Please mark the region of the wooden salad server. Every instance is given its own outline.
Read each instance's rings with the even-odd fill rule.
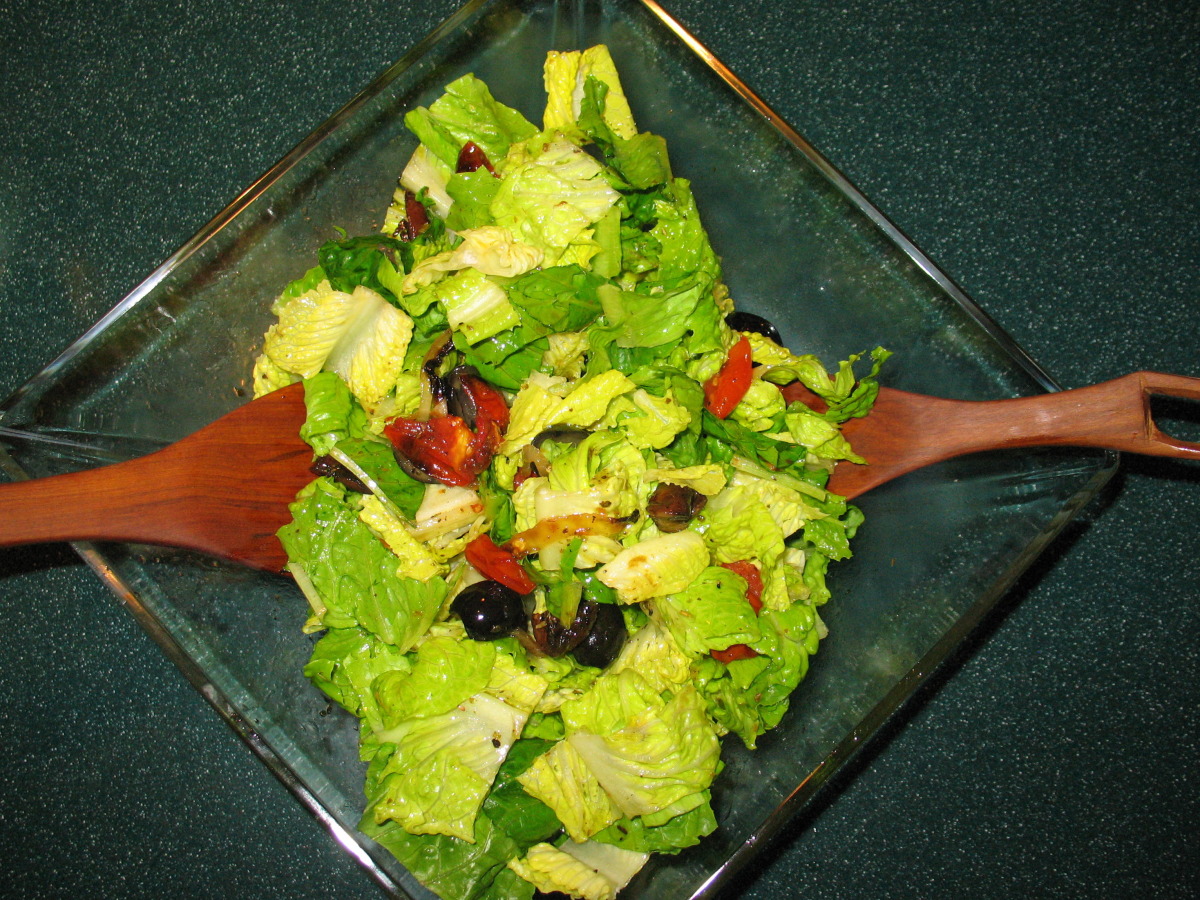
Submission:
[[[91,470],[0,485],[0,546],[77,540],[114,541],[181,547],[262,570],[281,572],[287,560],[275,532],[290,520],[288,506],[311,477],[312,450],[297,435],[305,417],[302,386],[293,385],[248,403],[183,440],[144,457]],[[830,481],[829,489],[852,499],[885,482],[932,463],[979,451],[1032,446],[1074,446],[1200,460],[1200,444],[1173,439],[1159,431],[1150,413],[1151,395],[1200,400],[1200,378],[1140,372],[1089,387],[1022,398],[993,401],[952,401],[882,387],[871,414],[844,424],[843,433],[869,465],[839,464]],[[788,386],[784,394],[797,400],[805,389]]]

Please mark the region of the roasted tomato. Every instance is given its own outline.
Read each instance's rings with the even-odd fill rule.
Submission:
[[[484,151],[472,141],[468,141],[461,149],[456,166],[456,173],[473,172],[482,167],[487,169],[493,176],[497,176],[496,170]]]
[[[464,552],[466,560],[486,578],[498,582],[522,595],[529,594],[535,589],[535,585],[528,574],[510,551],[496,545],[489,535],[484,534],[476,538],[466,545]]]
[[[758,653],[746,644],[735,644],[723,650],[715,650],[711,651],[711,656],[718,661],[727,664],[736,660],[751,659],[756,657]]]
[[[455,370],[455,389],[461,393],[460,406],[474,421],[470,424],[459,415],[436,416],[426,421],[403,418],[394,419],[385,428],[384,432],[397,452],[414,468],[443,484],[459,486],[471,485],[479,474],[489,465],[508,425],[509,412],[502,395],[470,369]]]
[[[714,415],[724,420],[729,415],[745,395],[751,385],[753,364],[749,340],[744,335],[731,347],[726,361],[720,372],[707,381],[704,386],[705,398],[705,407]]]

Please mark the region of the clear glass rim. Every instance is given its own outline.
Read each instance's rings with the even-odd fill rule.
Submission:
[[[691,899],[713,898],[744,870],[764,843],[777,835],[827,785],[834,773],[859,753],[885,722],[912,698],[915,692],[987,616],[1012,585],[1116,471],[1119,455],[1106,450],[1096,472],[1013,562],[1007,571],[972,604],[887,694],[703,884],[692,893]],[[502,0],[469,0],[383,71],[244,190],[57,357],[0,404],[0,422],[25,396],[40,389],[93,343],[114,322],[130,310],[333,133],[346,120],[424,57],[426,53],[466,20]],[[1048,392],[1062,390],[1058,383],[871,201],[712,52],[654,0],[633,0],[651,13],[748,104],[801,152],[852,204],[871,220],[924,274],[936,283],[1032,380]],[[208,677],[118,573],[99,545],[73,542],[73,550],[119,598],[159,647],[251,750],[382,889],[395,896],[408,895],[341,824]],[[16,480],[29,476],[0,444],[0,469]]]

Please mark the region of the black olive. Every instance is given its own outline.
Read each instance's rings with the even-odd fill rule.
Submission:
[[[450,610],[459,616],[469,637],[475,640],[488,641],[505,637],[524,624],[525,614],[521,596],[513,590],[498,582],[489,580],[472,584],[461,591],[451,604]]]
[[[349,490],[359,493],[366,494],[371,492],[369,487],[340,462],[333,457],[326,455],[316,459],[309,469],[314,475],[330,477]]]
[[[588,633],[572,652],[576,661],[583,665],[604,668],[613,662],[621,651],[627,634],[621,610],[613,603],[597,603],[595,619]]]
[[[659,484],[649,499],[647,505],[647,512],[659,530],[665,533],[674,533],[684,530],[692,519],[706,506],[707,497],[690,487],[663,482]]]
[[[577,445],[590,436],[591,432],[579,429],[563,428],[551,428],[541,432],[534,437],[531,442],[533,446],[540,449],[542,443],[548,440],[556,443]]]
[[[764,318],[752,313],[740,311],[735,311],[725,317],[726,324],[732,329],[736,331],[757,333],[781,345],[783,343],[781,334],[774,324]]]
[[[458,366],[445,377],[447,410],[449,414],[458,416],[465,422],[468,428],[475,429],[478,411],[475,399],[468,382],[473,379],[481,380],[477,370],[469,366]]]
[[[397,449],[393,447],[393,455],[397,463],[404,472],[415,480],[427,484],[436,484],[440,483],[437,478],[427,472]]]

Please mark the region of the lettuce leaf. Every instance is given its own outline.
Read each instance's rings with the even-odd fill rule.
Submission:
[[[612,399],[633,389],[633,383],[620,372],[611,370],[594,377],[579,381],[563,397],[552,393],[550,388],[557,386],[550,379],[538,380],[531,379],[522,386],[511,406],[509,427],[498,452],[508,454],[528,444],[537,434],[555,425],[590,426],[603,418]]]
[[[397,462],[391,444],[385,440],[371,437],[348,437],[337,441],[330,453],[368,485],[381,501],[392,507],[401,515],[409,520],[413,519],[423,499],[426,486],[402,470]]]
[[[486,340],[473,344],[462,331],[456,332],[453,338],[455,347],[463,356],[464,364],[475,367],[486,381],[505,390],[517,392],[530,374],[541,367],[544,355],[549,348],[549,342],[539,330],[522,324],[496,333]]]
[[[547,265],[574,261],[583,263],[599,249],[587,234],[593,224],[600,220],[620,197],[604,177],[601,165],[579,147],[565,140],[554,140],[546,143],[535,157],[520,159],[509,167],[489,208],[496,224],[508,228],[519,240],[544,250]]]
[[[418,107],[405,115],[405,124],[440,161],[454,170],[462,147],[469,141],[481,148],[493,164],[497,166],[505,157],[511,144],[530,138],[538,129],[518,112],[496,101],[486,84],[468,73],[446,86],[445,93],[428,108]]]
[[[788,707],[789,697],[806,675],[810,656],[816,652],[823,627],[811,603],[797,602],[784,611],[764,609],[759,617],[760,637],[750,645],[759,656],[725,664],[708,656],[697,661],[697,679],[709,716],[740,737],[748,748],[754,749],[759,736],[779,723]]]
[[[577,331],[591,324],[602,311],[596,288],[605,283],[603,278],[588,272],[577,264],[544,268],[524,275],[510,282],[506,289],[510,302],[517,308],[523,322],[532,330],[543,334]]]
[[[396,558],[359,517],[357,507],[348,502],[345,490],[328,478],[319,478],[302,491],[290,508],[293,520],[278,531],[289,560],[289,569],[302,571],[301,576],[313,589],[314,615],[325,628],[361,627],[401,650],[408,650],[428,628],[449,591],[444,581],[423,582],[396,576]]]
[[[471,842],[443,835],[416,835],[408,833],[397,821],[379,823],[368,813],[359,824],[359,830],[385,847],[423,884],[442,897],[457,900],[479,900],[499,896],[516,900],[531,900],[535,890],[532,885],[507,868],[508,861],[519,856],[526,850],[485,814],[476,815]],[[373,793],[368,781],[368,795]]]
[[[421,642],[412,671],[386,673],[375,683],[375,691],[384,716],[384,728],[375,734],[378,740],[395,748],[378,773],[375,793],[369,797],[369,809],[377,822],[392,819],[402,822],[407,831],[420,834],[442,834],[472,841],[475,819],[508,752],[546,689],[547,681],[518,667],[512,659],[489,643],[463,640],[447,635],[437,635]]]
[[[382,718],[372,690],[372,683],[384,673],[394,671],[407,671],[411,666],[404,652],[359,627],[329,629],[314,645],[312,655],[302,672],[323,692],[353,715],[363,719],[370,729],[381,727]]]
[[[300,437],[311,445],[318,455],[326,455],[339,442],[349,439],[360,439],[367,435],[368,424],[366,414],[354,399],[348,386],[335,372],[323,372],[306,379],[304,385],[306,418],[300,430]]]
[[[569,742],[564,740],[556,742],[534,760],[528,768],[518,776],[518,781],[527,793],[552,809],[570,837],[577,841],[583,841],[620,819],[622,814],[596,777],[587,766],[584,759]]]
[[[459,233],[465,230],[495,224],[489,206],[500,186],[500,180],[485,168],[480,168],[472,172],[461,172],[450,176],[445,187],[446,195],[452,202],[446,217],[446,227]]]
[[[692,415],[685,406],[679,404],[671,393],[661,399],[640,388],[631,393],[614,399],[611,403],[602,424],[623,430],[632,444],[640,449],[660,449],[670,444],[678,434],[688,428],[692,421]]]
[[[622,603],[633,603],[667,595],[683,590],[709,566],[710,550],[705,538],[693,531],[686,530],[673,534],[664,534],[644,540],[624,549],[611,561],[602,566],[596,575],[600,581],[614,589]]]
[[[638,132],[627,100],[622,89],[616,67],[606,45],[596,45],[583,51],[549,52],[544,65],[543,80],[548,97],[542,126],[547,132],[558,131],[578,137],[581,133],[575,125],[582,112],[586,85],[593,83],[601,85],[606,99],[601,116],[604,128],[616,136],[627,139],[634,137]]]
[[[626,818],[619,821],[593,836],[592,841],[610,844],[634,852],[675,854],[683,849],[698,844],[702,838],[716,830],[717,822],[711,803],[710,793],[705,790],[703,803],[658,825],[649,825],[643,817]]]
[[[543,892],[551,894],[558,893],[583,900],[614,900],[617,894],[643,866],[648,859],[648,854],[596,842],[566,843],[559,846],[543,843],[531,847],[525,857],[510,861],[509,867]]]
[[[683,799],[707,790],[717,769],[720,749],[717,737],[704,712],[702,701],[693,687],[687,685],[666,701],[631,669],[613,676],[602,676],[583,697],[563,704],[562,714],[567,730],[566,740],[626,817],[643,816],[660,812]]]
[[[412,318],[391,305],[378,292],[363,286],[356,287],[349,293],[335,289],[329,281],[324,281],[313,290],[294,298],[281,309],[278,322],[270,327],[264,340],[264,352],[278,366],[307,379],[325,369],[339,373],[364,406],[372,407],[391,391],[401,373],[406,351],[413,332]]]
[[[744,579],[727,569],[717,566],[710,566],[704,570],[684,589],[651,601],[652,615],[663,622],[682,651],[693,656],[703,656],[714,650],[723,650],[735,644],[752,644],[760,635],[757,615],[746,598],[747,585]]]
[[[550,808],[525,791],[517,778],[526,771],[536,758],[545,753],[555,741],[536,737],[523,737],[513,744],[498,772],[492,788],[483,804],[482,813],[495,822],[516,842],[525,847],[551,839],[562,831],[562,824]],[[528,724],[525,733],[531,731]]]

